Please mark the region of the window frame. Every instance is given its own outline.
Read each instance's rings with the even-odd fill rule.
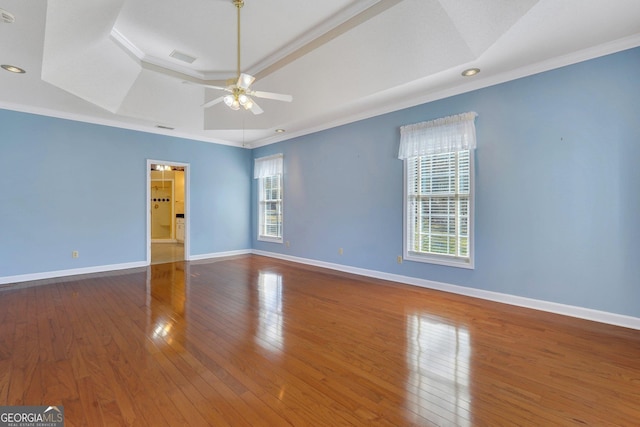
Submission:
[[[415,156],[409,157],[403,160],[404,177],[403,181],[403,258],[406,260],[446,266],[470,269],[474,269],[474,224],[475,176],[475,149],[457,151],[469,151],[469,191],[468,222],[468,257],[422,252],[417,252],[409,249],[411,228],[410,208],[409,181],[409,162],[418,157],[425,157],[423,156]],[[454,179],[458,180],[457,175]],[[458,187],[456,184],[456,192]]]
[[[283,186],[284,182],[282,173],[276,174],[258,178],[258,227],[257,240],[262,241],[276,243],[283,243],[283,236],[284,232],[283,228],[284,222],[284,205],[283,201],[284,197],[284,190]],[[266,191],[265,185],[267,179],[272,178],[273,177],[278,177],[280,193],[280,198],[275,200],[279,208],[280,215],[279,228],[280,234],[279,236],[275,236],[264,234],[265,228],[264,218],[265,220],[266,203],[274,201],[265,199]]]

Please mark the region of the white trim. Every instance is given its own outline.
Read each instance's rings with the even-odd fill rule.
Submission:
[[[469,196],[468,231],[469,236],[468,247],[468,258],[464,258],[451,256],[427,253],[421,254],[414,252],[408,251],[408,236],[409,232],[408,227],[409,221],[408,201],[408,172],[407,163],[410,157],[403,160],[403,260],[433,264],[475,270],[475,234],[474,230],[475,218],[475,149],[469,150],[470,188]]]
[[[234,256],[251,254],[253,250],[249,249],[240,250],[230,251],[211,253],[205,254],[193,255],[188,258],[188,261],[195,261],[218,258]]]
[[[283,238],[284,234],[284,196],[285,192],[284,185],[284,161],[282,167],[282,172],[273,176],[279,176],[280,184],[280,203],[279,201],[281,215],[280,222],[280,236],[273,236],[261,234],[263,230],[263,215],[266,208],[265,206],[267,202],[262,200],[264,196],[264,180],[268,177],[257,178],[258,184],[258,195],[257,206],[258,210],[257,225],[257,240],[260,241],[283,244],[284,240]],[[274,157],[279,155],[275,155],[266,157],[264,158]]]
[[[68,276],[72,276],[85,274],[102,273],[106,272],[151,266],[149,262],[141,261],[135,262],[88,267],[73,269],[61,270],[46,272],[0,277],[0,285],[4,285],[30,281],[50,279]],[[241,255],[251,254],[251,249],[212,253],[191,256],[186,260],[193,261],[211,259]],[[16,289],[13,286],[0,287],[0,291],[6,289]]]
[[[356,2],[330,17],[325,21],[303,33],[293,41],[251,66],[246,72],[259,78],[265,77],[290,62],[287,58],[301,56],[315,50],[320,46],[352,29],[361,23],[359,18],[366,20],[373,18],[388,7],[389,1],[383,2],[379,0],[361,0]],[[383,8],[373,8],[380,3]],[[268,68],[276,66],[270,73]],[[279,61],[285,62],[278,67]],[[266,74],[261,74],[266,71]]]
[[[426,253],[422,254],[422,253],[411,252],[407,250],[406,245],[403,251],[403,259],[406,261],[418,262],[423,263],[440,265],[458,268],[470,269],[473,270],[474,266],[473,259],[469,259],[460,257]]]
[[[273,243],[277,243],[282,244],[283,242],[283,238],[281,237],[274,237],[270,236],[258,235],[257,240],[260,241]]]
[[[381,103],[379,107],[357,109],[354,113],[344,113],[323,123],[298,130],[291,130],[284,134],[276,134],[251,142],[243,143],[195,134],[178,129],[168,130],[111,118],[91,116],[85,114],[69,112],[0,100],[0,109],[63,119],[155,134],[163,135],[248,149],[252,149],[303,136],[404,109],[488,87],[551,70],[630,49],[640,46],[640,35],[635,34],[631,36],[609,42],[556,58],[553,58],[485,78],[475,78],[465,84],[432,93],[419,88],[410,92],[416,95]],[[478,65],[473,63],[460,64],[458,73],[472,65]]]
[[[54,109],[3,101],[0,99],[0,109],[55,118],[111,127],[119,129],[123,129],[168,136],[176,138],[181,138],[196,141],[206,142],[241,148],[250,149],[251,147],[243,145],[242,143],[233,141],[199,135],[177,129],[171,130],[158,128],[154,126],[132,123],[121,120],[85,115],[85,114],[55,110]]]
[[[638,47],[640,43],[640,35],[634,35],[595,46],[559,57],[552,58],[487,77],[474,78],[465,84],[457,85],[435,92],[431,92],[420,87],[411,91],[412,95],[397,99],[393,98],[377,107],[369,108],[361,108],[354,112],[345,112],[336,118],[314,126],[307,127],[301,130],[291,130],[284,134],[278,134],[250,143],[250,148],[256,148],[330,129],[389,113],[451,97],[541,73]],[[477,60],[469,63],[461,64],[458,69],[458,74],[470,66],[477,66]],[[453,69],[442,71],[449,74]],[[391,91],[397,89],[392,87]]]
[[[189,261],[212,259],[233,256],[251,254],[259,255],[358,275],[462,295],[563,315],[634,329],[640,331],[640,318],[597,310],[489,291],[422,279],[332,263],[258,250],[245,249],[241,250],[196,255],[189,257]],[[20,275],[0,277],[0,285],[48,279],[85,274],[99,273],[144,267],[150,264],[143,262],[125,263]],[[0,290],[21,288],[21,285],[0,287]]]
[[[507,294],[428,280],[343,265],[258,250],[252,250],[252,254],[259,255],[340,271],[353,274],[385,280],[472,297],[527,308],[623,327],[640,330],[640,318],[631,316],[613,313],[592,309]]]
[[[128,51],[141,62],[145,58],[145,53],[140,49],[132,42],[118,30],[114,26],[110,33],[111,38],[119,44],[124,49]]]
[[[380,13],[373,9],[368,14],[366,12],[382,0],[361,0],[350,6],[347,6],[344,10],[330,17],[325,21],[307,31],[292,42],[261,60],[249,68],[245,72],[252,75],[262,74],[260,78],[270,74],[273,70],[263,73],[267,69],[284,60],[291,56],[301,56],[317,48],[318,40],[322,38],[326,39],[325,43],[334,37],[347,31],[359,23],[357,18],[362,15],[368,19]],[[185,65],[177,64],[167,60],[146,54],[117,29],[113,27],[110,32],[110,37],[126,52],[136,58],[138,62],[151,64],[161,68],[160,72],[169,76],[171,71],[197,78],[202,83],[208,80],[225,80],[231,75],[235,75],[235,70],[216,72],[202,72]],[[287,64],[283,64],[276,68],[280,68]],[[355,23],[349,24],[352,19]],[[382,10],[386,9],[384,4]],[[332,33],[336,35],[328,36]]]
[[[0,284],[9,284],[30,281],[57,278],[67,276],[71,276],[83,274],[99,273],[111,271],[129,269],[141,267],[145,267],[147,265],[143,260],[138,262],[135,262],[97,266],[71,269],[27,274],[10,276],[0,277]]]

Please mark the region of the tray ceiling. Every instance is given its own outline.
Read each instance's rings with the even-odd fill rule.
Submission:
[[[271,0],[246,0],[241,12],[242,39],[241,70],[257,77],[252,89],[293,94],[292,104],[260,99],[264,113],[256,116],[244,111],[231,111],[222,103],[203,111],[201,104],[219,96],[220,92],[183,83],[187,81],[222,85],[236,74],[236,10],[231,0],[118,0],[25,2],[20,0],[0,0],[0,7],[15,16],[15,22],[0,24],[0,62],[26,68],[27,74],[0,73],[0,107],[234,145],[251,147],[262,145],[501,82],[640,45],[640,3],[636,0],[511,0],[325,0],[318,2]],[[461,76],[462,70],[478,66],[482,73],[469,79]],[[275,133],[275,129],[286,129],[286,133]]]

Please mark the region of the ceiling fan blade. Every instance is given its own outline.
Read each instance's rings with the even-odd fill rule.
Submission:
[[[217,98],[206,103],[201,106],[203,108],[208,108],[219,103],[223,101],[224,97],[225,96],[220,96],[222,97]]]
[[[292,101],[292,97],[291,95],[260,91],[250,91],[249,94],[256,97],[261,98],[290,102]]]
[[[255,77],[252,76],[248,74],[242,73],[239,77],[236,85],[241,88],[245,90],[255,81]]]
[[[227,87],[223,87],[211,85],[200,83],[189,81],[183,81],[184,84],[194,85],[197,86],[218,90],[221,90],[230,91]]]
[[[250,110],[254,115],[258,115],[263,113],[264,112],[260,106],[253,100],[251,100],[252,102],[252,107],[251,105]]]

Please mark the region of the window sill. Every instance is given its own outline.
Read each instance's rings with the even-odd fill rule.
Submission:
[[[282,244],[283,243],[283,239],[282,238],[267,236],[258,236],[257,239],[259,241],[269,242],[274,243],[278,243]]]
[[[405,260],[433,264],[442,265],[452,267],[470,269],[474,269],[473,258],[463,258],[451,256],[443,256],[432,254],[424,254],[413,252],[405,252],[404,257]]]

